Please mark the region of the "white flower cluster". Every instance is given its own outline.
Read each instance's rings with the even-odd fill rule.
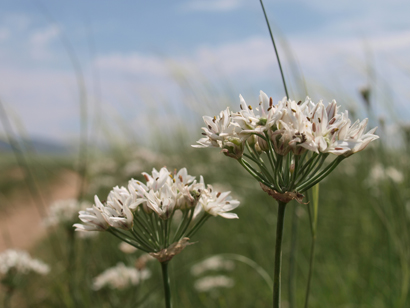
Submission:
[[[129,287],[138,285],[142,281],[146,280],[151,277],[151,273],[148,269],[138,270],[132,267],[127,267],[122,263],[118,263],[116,266],[108,269],[93,279],[93,290],[99,290],[104,287],[108,287],[112,289],[122,290]]]
[[[10,249],[0,254],[0,273],[4,275],[13,272],[19,274],[27,274],[30,272],[34,272],[39,274],[44,275],[48,274],[50,270],[49,266],[41,261],[31,258],[27,252],[19,250],[14,250]]]
[[[194,285],[195,289],[199,292],[209,292],[216,288],[229,288],[233,287],[235,283],[233,279],[223,275],[218,275],[220,276],[207,276],[203,278],[197,280]]]
[[[211,185],[205,186],[202,175],[198,183],[194,177],[187,174],[186,167],[176,172],[172,173],[164,167],[159,171],[153,169],[152,175],[147,173],[143,173],[146,180],[146,185],[134,179],[129,180],[128,188],[115,186],[109,194],[106,202],[101,202],[97,196],[95,196],[95,205],[91,208],[79,212],[79,217],[83,224],[75,224],[76,231],[102,231],[111,227],[119,229],[128,230],[132,229],[134,222],[135,215],[140,215],[137,210],[140,208],[147,214],[155,213],[162,221],[168,220],[178,210],[184,211],[185,210],[195,208],[194,219],[203,213],[207,213],[213,216],[221,216],[228,219],[239,218],[235,213],[227,213],[239,206],[239,201],[233,200],[229,197],[230,192],[220,192],[214,191]]]
[[[224,259],[222,256],[213,256],[199,263],[198,263],[191,267],[191,274],[195,276],[198,276],[202,274],[207,271],[218,271],[220,270],[231,271],[235,268],[235,264],[233,261]]]
[[[45,220],[45,224],[48,226],[53,226],[61,224],[68,224],[70,225],[78,219],[78,212],[87,208],[91,206],[90,202],[80,202],[75,199],[62,199],[64,200],[59,200],[52,203],[48,211],[48,216]]]
[[[285,155],[291,151],[298,156],[307,150],[317,153],[331,153],[337,155],[349,156],[364,149],[370,142],[378,138],[374,133],[376,128],[364,133],[368,122],[367,118],[361,122],[358,120],[352,124],[348,116],[348,112],[340,113],[336,101],[333,101],[326,106],[321,101],[315,105],[308,96],[304,102],[295,102],[285,98],[274,106],[272,100],[262,90],[259,97],[259,105],[255,108],[247,104],[241,95],[240,102],[241,112],[231,112],[228,108],[215,117],[203,116],[206,127],[203,127],[205,137],[199,140],[194,147],[219,147],[228,156],[238,159],[242,158],[245,142],[253,135],[266,137],[266,138],[257,138],[258,147],[264,151],[267,147],[267,136],[273,145],[275,152],[281,155]]]

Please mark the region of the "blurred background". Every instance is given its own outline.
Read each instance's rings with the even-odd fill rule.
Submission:
[[[240,167],[216,149],[192,149],[190,145],[200,138],[203,115],[214,115],[229,105],[237,111],[241,93],[249,104],[256,104],[261,89],[278,102],[285,96],[275,56],[259,1],[230,0],[186,1],[26,1],[0,2],[0,248],[26,249],[49,264],[52,270],[46,278],[30,276],[12,298],[12,307],[117,307],[127,291],[137,297],[139,307],[160,307],[162,292],[157,264],[149,265],[154,275],[135,291],[111,290],[103,294],[92,289],[92,278],[121,261],[132,266],[141,253],[125,254],[118,249],[119,242],[104,233],[90,239],[71,241],[70,225],[49,227],[45,222],[52,202],[72,198],[92,202],[95,193],[103,199],[114,185],[126,185],[129,178],[141,178],[141,172],[166,165],[169,169],[187,167],[189,173],[232,192],[241,202],[238,221],[211,220],[197,235],[197,244],[186,249],[172,264],[173,289],[176,307],[271,307],[271,288],[252,264],[272,275],[276,205]],[[316,102],[336,100],[353,120],[369,117],[369,128],[377,126],[380,138],[373,146],[343,162],[321,186],[315,259],[309,307],[408,307],[410,275],[410,202],[408,157],[410,148],[409,98],[410,66],[410,3],[406,1],[336,1],[264,1],[279,50],[291,98],[297,101],[309,96]],[[311,239],[306,205],[289,204],[284,240],[283,307],[303,307]],[[211,270],[211,276],[222,275],[232,280],[223,287],[206,290],[194,287],[199,275],[192,274],[191,265],[222,252],[232,265]],[[72,300],[68,281],[75,281],[77,298]],[[124,305],[135,306],[135,297]]]

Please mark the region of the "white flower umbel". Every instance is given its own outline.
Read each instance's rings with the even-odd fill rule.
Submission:
[[[209,218],[213,216],[220,216],[226,218],[239,218],[235,213],[228,213],[239,205],[239,201],[233,199],[229,196],[230,192],[218,192],[213,190],[210,184],[206,189],[202,175],[198,183],[194,177],[188,174],[186,168],[171,173],[165,166],[159,170],[153,169],[152,174],[142,173],[146,183],[132,179],[129,181],[128,188],[115,186],[109,194],[106,202],[101,202],[99,198],[95,196],[95,205],[85,211],[80,211],[79,216],[83,223],[74,225],[77,231],[108,231],[134,247],[151,254],[162,262],[167,262],[189,244],[189,239],[205,222]],[[179,218],[173,222],[174,215],[178,212]]]
[[[286,203],[293,199],[300,201],[304,198],[301,194],[329,175],[343,159],[362,150],[372,141],[379,137],[374,134],[376,127],[364,134],[367,124],[367,119],[352,124],[346,112],[340,114],[338,105],[334,100],[326,106],[321,102],[315,104],[307,97],[304,102],[283,99],[274,105],[272,99],[260,91],[259,102],[252,107],[240,95],[240,110],[234,113],[228,109],[221,112],[219,116],[211,117],[204,116],[204,120],[207,127],[203,127],[205,138],[200,139],[195,147],[220,147],[227,156],[235,158],[262,186],[264,191],[268,192],[271,196]],[[325,163],[329,154],[335,155],[333,161]]]
[[[274,106],[272,98],[261,91],[258,104],[254,104],[255,108],[247,104],[240,94],[240,110],[232,112],[228,109],[220,113],[219,117],[203,117],[207,127],[203,128],[205,137],[199,140],[193,147],[219,147],[223,149],[224,154],[237,160],[260,184],[261,188],[278,202],[278,213],[277,217],[274,274],[274,306],[279,308],[280,296],[280,280],[283,226],[285,210],[287,203],[294,199],[301,203],[304,197],[303,193],[308,190],[328,176],[342,160],[366,148],[369,143],[379,137],[374,134],[376,128],[364,133],[368,120],[357,121],[352,125],[347,112],[340,113],[336,102],[332,101],[327,107],[321,102],[315,104],[307,97],[304,102],[296,102],[285,97]],[[219,197],[214,195],[206,202],[202,203],[202,209],[211,215],[218,215],[228,218],[235,218],[233,214],[224,212],[235,207],[235,203],[229,202],[225,204],[219,199],[226,196],[222,193]],[[326,160],[329,155],[333,155],[333,160],[326,164]]]
[[[164,286],[166,307],[171,307],[171,297],[168,273],[168,264],[171,259],[191,244],[190,239],[210,217],[219,216],[226,218],[238,218],[236,214],[228,212],[236,208],[240,203],[236,200],[232,200],[229,196],[230,192],[215,192],[210,185],[206,189],[202,175],[198,183],[184,168],[178,171],[171,172],[165,167],[159,170],[153,169],[152,174],[144,173],[145,183],[132,179],[128,182],[128,188],[115,186],[108,196],[107,201],[101,202],[99,198],[95,195],[95,205],[85,211],[80,211],[79,217],[83,224],[75,224],[76,231],[108,231],[122,241],[142,251],[146,252],[161,263]],[[94,288],[101,288],[108,281],[115,281],[116,288],[126,285],[126,281],[133,281],[128,276],[125,280],[113,270],[95,281]],[[215,143],[226,126],[224,117],[220,126],[210,126],[209,130],[215,130],[213,136],[209,131],[210,137],[215,138]],[[146,260],[140,264],[141,269],[145,265]],[[215,124],[211,119],[207,119]]]
[[[14,250],[10,249],[0,254],[0,272],[2,275],[6,275],[10,273],[15,274],[27,274],[30,272],[34,272],[38,274],[45,275],[49,273],[50,269],[48,265],[39,260],[31,258],[27,252],[19,250]]]
[[[122,263],[118,263],[115,267],[110,268],[106,270],[102,273],[93,279],[93,290],[99,290],[105,287],[108,287],[112,289],[122,290],[139,284],[143,281],[151,277],[151,273],[148,269],[139,270],[135,268],[126,266]]]

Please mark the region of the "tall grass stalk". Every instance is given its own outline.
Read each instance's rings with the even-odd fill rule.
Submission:
[[[317,220],[319,196],[319,183],[312,188],[312,193],[313,209],[311,209],[311,205],[309,201],[309,192],[307,195],[307,200],[308,204],[307,205],[311,230],[312,238],[310,252],[309,266],[308,277],[307,281],[305,299],[304,308],[308,308],[308,304],[310,291],[311,280],[313,271],[314,257],[316,238]]]

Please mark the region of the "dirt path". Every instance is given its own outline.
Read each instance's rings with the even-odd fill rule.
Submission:
[[[36,205],[28,193],[26,193],[21,197],[16,200],[12,200],[6,211],[3,212],[0,217],[0,253],[8,248],[27,249],[31,247],[45,234],[46,230],[42,222],[43,220]],[[54,201],[61,199],[76,198],[76,193],[78,176],[75,172],[67,170],[60,173],[53,185],[41,192],[47,207]]]

